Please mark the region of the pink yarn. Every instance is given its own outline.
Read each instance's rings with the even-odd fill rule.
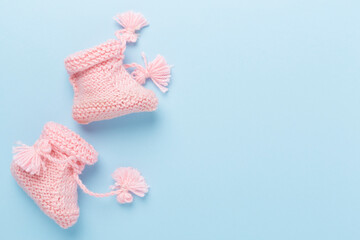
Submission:
[[[126,13],[118,14],[115,18],[114,16],[114,20],[118,22],[124,29],[120,30],[116,32],[116,36],[120,39],[120,38],[124,38],[127,42],[136,42],[138,37],[138,36],[135,32],[148,25],[148,23],[146,19],[139,13],[135,13],[131,11]]]
[[[65,59],[65,66],[70,76],[70,81],[74,89],[73,117],[78,123],[85,124],[95,121],[110,119],[131,113],[142,112],[147,112],[156,110],[158,101],[154,92],[146,89],[136,82],[132,78],[123,65],[124,53],[127,41],[134,42],[137,38],[135,31],[148,24],[143,16],[138,13],[129,12],[117,16],[117,20],[124,28],[116,33],[118,40],[110,40],[100,45],[71,55]]]
[[[34,145],[30,147],[26,145],[22,144],[20,146],[13,148],[13,152],[17,154],[14,157],[14,159],[15,163],[27,172],[33,175],[34,174],[38,175],[39,174],[41,169],[46,167],[45,166],[43,160],[42,162],[42,157],[45,156],[49,155],[52,149],[50,144],[48,140],[42,139],[37,141]]]
[[[104,197],[118,195],[117,200],[121,203],[131,202],[132,198],[130,192],[139,196],[143,196],[149,190],[144,179],[137,170],[130,168],[120,168],[115,171],[113,175],[116,181],[114,191],[106,193],[94,193],[87,189],[80,179],[79,176],[86,165],[93,165],[97,160],[97,153],[94,148],[78,135],[64,126],[53,122],[50,122],[45,125],[42,133],[38,141],[32,146],[22,145],[13,149],[15,154],[11,166],[12,174],[17,182],[47,215],[63,228],[67,228],[76,223],[79,216],[79,209],[77,201],[77,185],[87,194],[97,197]]]
[[[140,175],[140,174],[136,169],[129,167],[125,168],[119,168],[114,172],[112,176],[113,178],[116,182],[114,186],[111,187],[114,189],[119,189],[121,192],[117,197],[118,202],[123,203],[129,203],[133,201],[133,198],[131,194],[132,193],[138,196],[143,197],[148,191],[148,186],[145,181],[144,177]]]
[[[145,83],[146,79],[150,78],[159,89],[164,93],[168,91],[167,87],[170,80],[170,71],[171,66],[168,65],[164,57],[160,55],[157,55],[153,62],[147,63],[147,61],[144,53],[142,53],[142,56],[144,60],[145,68],[142,66],[136,63],[128,64],[125,65],[126,68],[136,68],[131,74],[131,75],[138,83],[143,84]]]

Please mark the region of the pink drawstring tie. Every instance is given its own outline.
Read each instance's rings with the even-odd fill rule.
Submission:
[[[171,70],[171,66],[167,64],[165,59],[163,56],[159,55],[151,62],[148,63],[144,53],[141,54],[143,58],[145,67],[142,66],[136,63],[128,64],[123,65],[127,68],[135,68],[131,75],[139,84],[143,85],[147,79],[151,79],[158,88],[164,93],[168,91],[167,87],[170,80],[171,74],[170,75]]]
[[[115,190],[107,193],[95,193],[89,190],[82,182],[77,174],[74,175],[75,180],[81,189],[87,194],[96,197],[106,197],[110,196],[117,195],[117,201],[122,204],[126,203],[130,203],[133,201],[133,197],[131,193],[143,198],[148,191],[148,186],[145,181],[144,177],[141,175],[139,171],[133,168],[129,167],[124,167],[116,169],[112,176],[116,183],[112,186],[110,188]]]
[[[57,163],[62,163],[67,162],[73,170],[73,176],[78,185],[83,191],[89,195],[97,197],[105,197],[117,195],[117,201],[122,204],[127,203],[131,203],[133,200],[132,193],[138,196],[143,197],[148,191],[148,186],[138,170],[130,167],[125,167],[116,169],[112,176],[116,183],[110,188],[115,190],[107,193],[95,193],[89,190],[82,182],[79,177],[86,164],[79,156],[72,156],[68,157],[64,160],[59,160],[51,156],[52,148],[48,140],[42,139],[37,141],[33,146],[29,146],[22,144],[14,148],[14,153],[17,153],[14,157],[15,164],[16,164],[25,171],[32,175],[40,175],[41,169],[46,170],[46,161],[48,160]]]
[[[148,65],[144,52],[142,55],[145,64],[145,68],[140,65],[135,63],[131,64],[126,64],[124,65],[126,68],[133,67],[137,68],[131,74],[135,80],[141,84],[144,84],[147,78],[150,78],[159,89],[164,93],[168,91],[168,83],[170,79],[170,70],[171,66],[167,65],[167,64],[163,56],[158,55],[152,63],[151,61]],[[138,37],[137,33],[135,32],[148,25],[147,21],[142,14],[138,13],[130,12],[125,12],[127,13],[119,14],[113,18],[124,28],[115,33],[116,37],[121,41],[122,48],[125,49],[126,42],[136,42]]]
[[[148,25],[148,21],[144,18],[142,14],[130,11],[125,13],[119,14],[118,15],[114,17],[114,20],[118,22],[123,28],[123,29],[117,31],[115,34],[117,38],[126,40],[126,42],[131,42],[133,43],[137,41],[138,36],[135,32]]]

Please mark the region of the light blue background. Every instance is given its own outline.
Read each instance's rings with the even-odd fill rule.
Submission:
[[[0,219],[1,239],[154,239],[158,240],[211,239],[281,240],[360,239],[360,56],[360,1],[330,0],[287,1],[283,0],[164,1],[118,1],[73,1],[26,1],[0,0],[0,180],[1,184]],[[159,98],[159,109],[153,113],[136,114],[83,126],[77,124],[71,117],[71,110],[73,93],[63,61],[66,56],[80,50],[94,46],[114,37],[114,32],[120,28],[112,19],[115,14],[129,10],[141,11],[150,23],[150,27],[142,30],[138,44],[127,49],[125,61],[142,63],[140,54],[143,50],[151,60],[160,52],[175,67],[169,93],[164,95],[149,81],[145,86],[155,91]],[[119,166],[132,166],[138,168],[152,187],[145,199],[136,198],[133,204],[125,206],[118,204],[114,197],[99,200],[79,192],[80,218],[74,227],[65,231],[43,214],[33,202],[17,185],[11,176],[9,166],[12,158],[11,147],[18,139],[30,145],[37,139],[44,124],[51,120],[66,125],[91,143],[100,154],[99,163],[85,170],[81,177],[91,190],[105,192],[113,182],[110,175]]]

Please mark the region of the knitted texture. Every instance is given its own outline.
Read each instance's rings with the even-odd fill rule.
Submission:
[[[119,168],[112,174],[116,184],[110,187],[114,190],[106,193],[95,193],[89,190],[82,182],[79,177],[85,166],[94,164],[97,160],[97,153],[94,148],[78,135],[67,128],[57,123],[50,122],[45,125],[42,133],[40,137],[33,146],[27,146],[23,144],[14,148],[14,157],[11,166],[11,172],[17,182],[47,215],[63,228],[67,228],[76,223],[79,216],[79,209],[77,201],[77,185],[87,194],[97,197],[105,197],[117,195],[117,201],[120,203],[129,203],[133,201],[132,194],[142,197],[148,192],[148,186],[143,178],[137,170],[130,167],[123,168]]]
[[[46,142],[52,147],[48,154],[52,161],[47,161],[38,174],[32,174],[22,168],[22,165],[17,163],[15,158],[11,165],[11,171],[13,176],[17,182],[38,205],[46,215],[55,220],[57,224],[64,228],[70,227],[77,221],[79,214],[79,209],[77,201],[77,183],[73,176],[74,170],[73,166],[77,167],[78,174],[86,164],[94,164],[97,160],[97,153],[92,146],[75,133],[60,124],[50,122],[45,125],[42,133],[37,143]]]
[[[85,124],[95,121],[113,118],[131,113],[142,112],[147,112],[156,110],[158,101],[153,91],[146,89],[133,79],[131,75],[126,70],[123,64],[124,54],[126,47],[126,42],[135,42],[137,38],[135,31],[148,24],[141,14],[130,12],[118,16],[117,21],[125,28],[116,32],[117,40],[112,39],[100,45],[71,55],[65,59],[65,66],[70,76],[70,81],[74,89],[73,117],[78,123]]]

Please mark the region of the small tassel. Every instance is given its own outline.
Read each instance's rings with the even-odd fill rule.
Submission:
[[[123,167],[125,168],[120,168],[116,169],[112,176],[113,178],[116,182],[114,186],[111,187],[114,189],[118,189],[121,191],[120,192],[117,196],[117,201],[120,203],[131,203],[133,200],[133,196],[130,194],[132,193],[138,196],[143,197],[148,191],[148,186],[145,181],[144,177],[142,176],[141,175],[139,171],[133,168],[129,167]]]
[[[145,83],[146,79],[150,78],[159,89],[164,93],[168,91],[167,87],[170,80],[171,74],[170,75],[171,70],[171,66],[167,64],[165,58],[159,54],[154,60],[148,64],[144,53],[142,53],[142,56],[144,60],[145,66],[145,68],[142,66],[136,63],[124,65],[128,68],[133,67],[137,68],[131,73],[131,75],[138,83],[143,84]]]
[[[142,14],[138,13],[135,13],[131,11],[122,14],[118,14],[118,15],[114,17],[114,20],[118,22],[124,29],[120,30],[116,32],[116,36],[120,39],[123,38],[128,42],[133,42],[133,43],[137,41],[138,36],[135,32],[148,25],[147,21]]]
[[[24,144],[19,143],[20,145],[21,146],[14,147],[13,150],[14,155],[13,159],[17,165],[25,171],[32,175],[39,175],[42,168],[45,168],[45,164],[42,158],[43,158],[44,155],[48,155],[51,151],[51,147],[50,143],[46,140],[39,140],[32,146],[28,146]]]

